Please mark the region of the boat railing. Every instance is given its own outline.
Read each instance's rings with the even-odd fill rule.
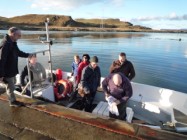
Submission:
[[[51,53],[51,47],[53,43],[51,43],[53,42],[49,40],[49,30],[48,26],[49,22],[49,18],[47,18],[45,22],[46,32],[46,40],[40,40],[41,43],[46,44],[47,44],[48,48],[48,49],[35,52],[31,53],[34,54],[44,53],[43,54],[44,56],[46,52],[48,52],[49,58],[48,57],[49,71],[50,75],[49,75],[51,79],[51,84],[53,87],[53,83],[52,68]],[[26,86],[22,92],[23,93],[30,84],[30,88],[31,98],[33,98],[33,91],[31,76],[29,64],[29,59],[27,59],[27,63],[28,75],[29,81]]]

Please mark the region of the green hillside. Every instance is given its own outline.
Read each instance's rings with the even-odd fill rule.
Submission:
[[[96,30],[96,31],[102,28],[106,28],[106,30],[115,30],[113,29],[124,30],[138,30],[136,31],[145,30],[151,30],[150,28],[139,26],[132,26],[134,25],[128,22],[120,21],[120,19],[78,19],[74,20],[71,16],[57,15],[42,15],[34,14],[30,14],[28,15],[18,16],[10,18],[2,17],[0,17],[0,29],[6,29],[12,26],[16,26],[22,29],[39,29],[37,30],[44,28],[44,22],[48,17],[50,21],[50,28],[52,28],[55,30],[73,30],[77,29],[82,30]]]

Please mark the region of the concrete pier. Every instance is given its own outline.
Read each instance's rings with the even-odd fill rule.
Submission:
[[[122,123],[122,121],[103,117],[99,117],[93,114],[61,106],[54,104],[48,103],[34,99],[32,99],[21,97],[17,97],[18,101],[24,102],[25,106],[21,107],[10,107],[5,93],[0,96],[0,140],[10,140],[12,139],[19,140],[72,140],[120,140],[151,139],[151,140],[155,139],[186,140],[187,136],[175,133],[159,130],[161,131],[154,130],[147,127],[139,126],[134,124]]]

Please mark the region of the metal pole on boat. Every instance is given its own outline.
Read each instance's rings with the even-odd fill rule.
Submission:
[[[31,97],[32,99],[33,97],[32,84],[31,79],[31,75],[30,71],[31,73],[29,63],[29,58],[27,59],[27,63],[28,75],[30,87]]]
[[[49,22],[49,18],[47,18],[45,22],[46,30],[46,34],[48,46],[49,52],[49,59],[48,64],[49,62],[49,67],[51,74],[51,83],[53,86],[53,81],[52,68],[51,55],[51,47],[52,43],[53,42],[49,41],[49,30],[48,26]]]
[[[45,22],[46,30],[47,43],[48,41],[49,43],[49,31],[48,26],[49,22],[49,18],[47,18]]]

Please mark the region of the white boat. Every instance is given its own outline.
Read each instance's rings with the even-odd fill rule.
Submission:
[[[139,125],[144,125],[156,129],[161,129],[168,130],[176,132],[187,132],[187,93],[183,93],[176,91],[159,87],[152,86],[148,85],[131,82],[133,89],[133,95],[127,103],[127,120],[130,124],[130,122],[135,123]],[[32,93],[30,97],[39,97],[55,103],[55,97],[53,87],[51,84],[44,84],[44,87],[40,86],[34,89],[30,88]],[[108,117],[108,105],[105,99],[104,94],[100,91],[98,91],[95,97],[93,104],[96,105],[92,112],[94,114],[96,114],[101,117]],[[62,101],[64,106],[71,108],[76,104],[79,98],[73,102],[69,103],[65,97]],[[43,42],[49,44],[49,50],[45,50],[38,53],[42,53],[46,51],[50,51],[51,42],[49,41],[48,28],[48,24],[46,24],[47,34],[47,42]],[[63,75],[62,79],[72,80],[69,72],[63,72]],[[17,84],[19,84],[21,76],[17,75]],[[53,73],[51,69],[46,71],[49,73]],[[49,55],[49,62],[51,59],[51,55]],[[102,77],[101,82],[103,81],[104,77]],[[20,95],[19,91],[16,93]],[[49,67],[51,68],[52,63]],[[27,97],[29,96],[21,95]],[[102,87],[99,88],[102,89]]]
[[[150,127],[158,129],[163,129],[178,132],[187,132],[187,94],[168,89],[153,86],[131,82],[133,89],[133,94],[127,103],[127,121],[137,123],[140,125],[144,125]],[[108,105],[106,100],[102,91],[98,91],[95,97],[93,104],[98,106],[93,109],[92,113],[101,116],[108,116],[109,111],[108,110]],[[33,89],[33,96],[36,97],[42,98],[55,103],[55,96],[53,92],[53,88],[50,83],[49,85],[44,84],[44,87],[40,86]],[[73,102],[69,103],[67,98],[62,99],[61,101],[63,105],[69,108],[73,107],[80,98],[79,97]],[[73,80],[70,77],[71,73],[69,72],[63,72],[63,79]],[[101,77],[101,82],[105,78]],[[19,75],[16,77],[19,78]],[[19,92],[15,92],[19,94]],[[99,88],[102,89],[102,87]]]

